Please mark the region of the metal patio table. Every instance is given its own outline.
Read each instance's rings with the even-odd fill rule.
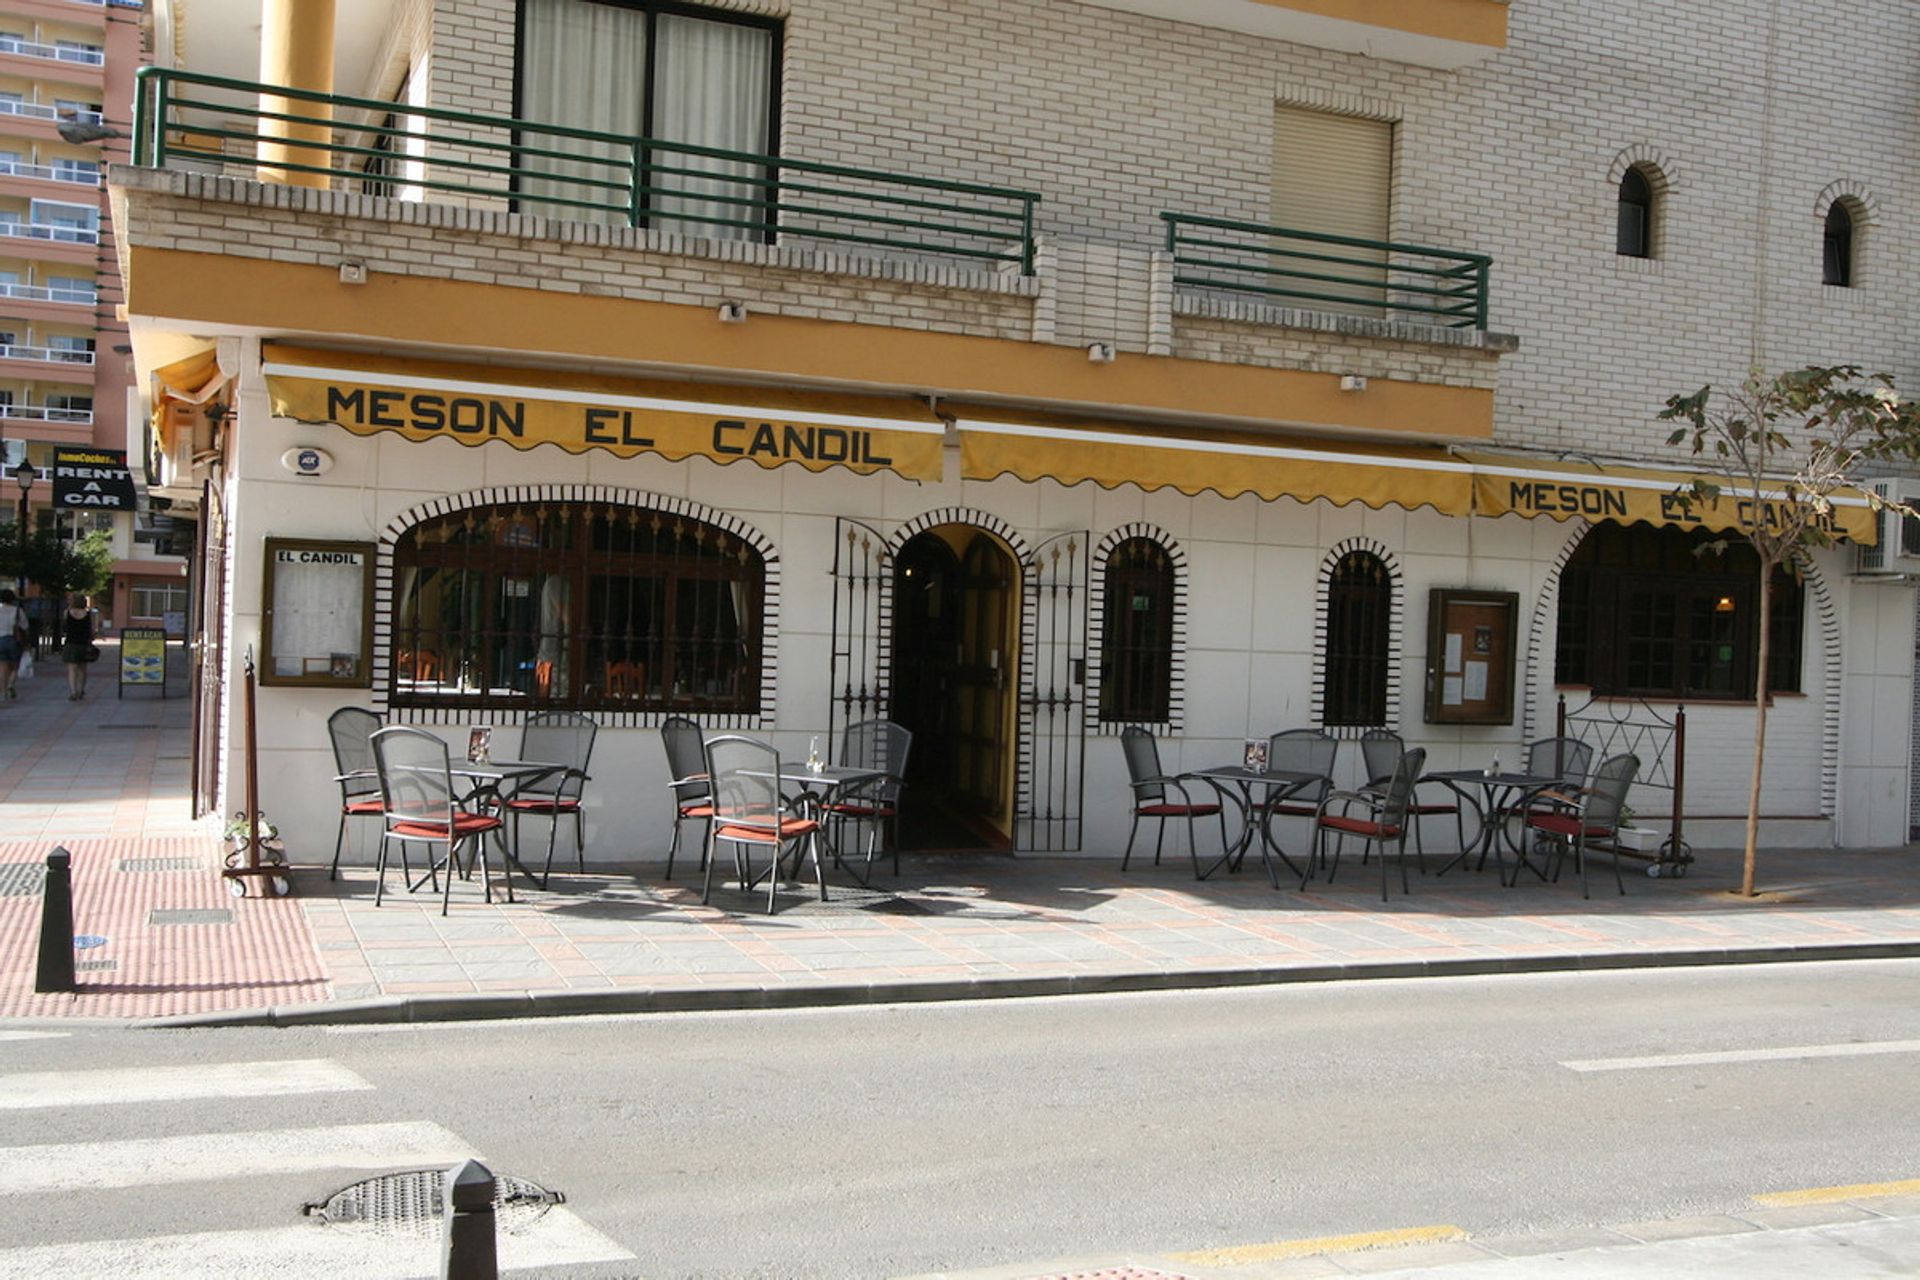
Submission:
[[[450,765],[450,774],[468,781],[470,790],[459,799],[462,805],[477,813],[502,808],[513,789],[557,773],[565,773],[572,767],[563,763],[502,760],[491,760],[482,762],[458,762]],[[512,901],[511,873],[516,868],[538,887],[539,881],[519,860],[506,841],[504,824],[492,834],[499,842],[507,872],[508,901]]]
[[[783,763],[778,780],[783,786],[799,788],[796,799],[820,825],[820,835],[837,867],[843,865],[839,851],[832,838],[825,810],[835,793],[863,784],[886,778],[885,771],[850,766],[822,765],[817,771],[803,766],[794,767]],[[744,776],[763,778],[771,776],[767,771],[741,770]],[[796,847],[795,876],[799,874],[799,851]]]
[[[1524,813],[1531,801],[1541,793],[1575,785],[1560,777],[1469,769],[1422,774],[1418,782],[1441,782],[1477,812],[1482,827],[1475,843],[1479,855],[1476,869],[1481,871],[1490,852],[1494,857],[1502,885],[1516,884],[1522,866],[1545,878],[1526,856],[1524,839],[1507,838],[1518,859],[1511,878],[1507,876],[1499,837],[1511,817]],[[1464,848],[1436,872],[1436,877],[1465,862],[1476,850]]]
[[[1255,786],[1263,789],[1262,803],[1270,806],[1328,779],[1325,775],[1304,771],[1277,769],[1256,769],[1241,765],[1207,767],[1180,776],[1206,780],[1223,799],[1237,806],[1243,819],[1240,838],[1196,878],[1205,880],[1224,863],[1237,873],[1252,842],[1255,829],[1252,813],[1256,805],[1253,795]],[[1296,877],[1302,872],[1272,839],[1269,827],[1272,816],[1270,808],[1266,819],[1258,824],[1263,862],[1276,889],[1281,885],[1271,857],[1277,856]]]

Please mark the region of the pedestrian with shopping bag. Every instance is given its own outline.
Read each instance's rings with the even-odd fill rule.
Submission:
[[[27,621],[25,611],[19,606],[14,590],[0,588],[0,695],[8,699],[17,698],[16,683],[22,656],[26,651]]]

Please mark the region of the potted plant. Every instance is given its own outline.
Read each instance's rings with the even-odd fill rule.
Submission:
[[[1622,849],[1644,853],[1658,851],[1662,838],[1658,832],[1652,829],[1634,826],[1635,813],[1630,806],[1623,806],[1615,835],[1615,843]]]

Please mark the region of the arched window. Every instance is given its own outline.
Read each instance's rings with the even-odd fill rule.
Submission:
[[[1104,578],[1100,681],[1100,719],[1111,723],[1160,723],[1171,718],[1175,571],[1172,556],[1164,545],[1149,537],[1132,537],[1121,542],[1108,554]]]
[[[1380,557],[1366,550],[1352,550],[1342,557],[1328,578],[1323,723],[1329,726],[1378,726],[1386,723],[1393,594],[1390,570]]]
[[[1555,678],[1558,683],[1590,685],[1600,695],[1745,700],[1753,697],[1758,640],[1758,560],[1751,547],[1734,538],[1720,550],[1705,549],[1725,536],[1705,531],[1605,522],[1594,527],[1566,563],[1560,583]],[[1781,567],[1770,585],[1771,632],[1769,690],[1798,691],[1801,685],[1804,596],[1802,585]]]
[[[1621,256],[1648,258],[1652,256],[1654,202],[1652,189],[1644,173],[1636,167],[1627,169],[1619,185],[1616,253]]]
[[[553,501],[476,507],[423,521],[395,543],[390,704],[397,707],[537,708],[753,713],[759,709],[765,559],[747,540],[687,515],[616,504]]]
[[[1823,284],[1850,288],[1853,282],[1854,218],[1845,201],[1837,200],[1829,207],[1825,220],[1823,242]]]

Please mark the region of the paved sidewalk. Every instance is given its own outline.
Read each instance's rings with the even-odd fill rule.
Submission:
[[[61,667],[49,663],[0,718],[0,1016],[199,1017],[227,1012],[262,1020],[391,1019],[938,998],[1624,965],[1920,955],[1920,862],[1910,850],[1763,853],[1761,900],[1736,899],[1737,855],[1704,851],[1686,879],[1651,880],[1631,865],[1624,898],[1603,870],[1589,902],[1572,882],[1501,887],[1490,872],[1415,877],[1412,894],[1380,903],[1377,876],[1351,865],[1336,884],[1273,891],[1257,866],[1199,884],[1181,859],[1120,873],[1118,858],[911,857],[867,891],[836,877],[827,904],[795,886],[769,918],[762,895],[723,889],[703,908],[692,868],[666,883],[659,863],[556,876],[545,893],[517,877],[518,902],[482,904],[478,883],[456,882],[451,913],[441,918],[438,898],[398,891],[376,910],[370,869],[352,868],[330,883],[323,868],[296,868],[292,899],[229,898],[214,823],[188,821],[186,700],[178,673],[167,701],[142,690],[114,699],[110,646],[88,702],[67,702]],[[44,855],[57,842],[75,853],[76,932],[106,939],[80,954],[82,991],[73,995],[32,994]]]

